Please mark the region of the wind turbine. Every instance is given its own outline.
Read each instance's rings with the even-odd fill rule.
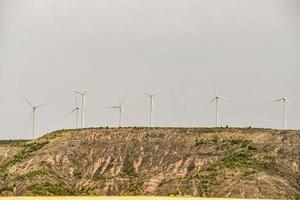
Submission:
[[[230,101],[218,95],[217,90],[217,86],[215,86],[215,97],[208,103],[211,103],[215,101],[215,107],[216,105],[215,112],[216,112],[215,115],[215,127],[219,127],[219,104],[221,100],[226,101]]]
[[[278,99],[272,102],[281,102],[282,100],[283,106],[283,129],[286,130],[286,123],[287,125],[286,121],[287,123],[286,116],[286,112],[287,114],[286,109],[286,105],[288,104],[293,105],[289,100],[287,97],[283,97],[283,98]]]
[[[119,113],[119,120],[118,118],[119,127],[121,127],[122,123],[122,114],[124,114],[126,118],[126,116],[123,108],[123,104],[124,104],[126,98],[124,97],[120,104],[119,105],[107,107],[107,108],[114,109],[118,109]]]
[[[81,128],[84,128],[85,126],[85,102],[87,93],[92,89],[88,89],[84,91],[83,92],[74,90],[73,91],[78,94],[81,95],[82,100],[81,104],[82,102],[81,111]]]
[[[161,87],[160,89],[159,89],[152,93],[145,92],[141,90],[141,92],[148,96],[150,100],[150,127],[154,126],[153,125],[153,116],[154,100],[154,96],[158,94],[162,89]]]
[[[77,100],[77,96],[75,96],[75,108],[73,109],[64,116],[67,116],[75,112],[76,114],[76,128],[78,128],[79,116],[79,112],[80,108],[78,106]]]
[[[32,107],[32,114],[31,112],[32,120],[32,139],[34,139],[35,135],[35,114],[37,113],[35,113],[37,109],[41,107],[47,105],[45,104],[47,103],[36,106],[34,106],[28,99],[24,98],[25,100],[29,105],[30,106]]]

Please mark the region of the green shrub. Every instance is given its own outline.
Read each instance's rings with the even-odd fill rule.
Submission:
[[[73,174],[75,177],[80,179],[81,177],[82,179],[82,173],[79,171],[74,171]]]
[[[195,144],[196,147],[201,145],[208,144],[208,141],[207,141],[203,139],[199,139],[201,140],[196,139]]]
[[[254,151],[258,149],[256,148],[258,147],[254,146],[254,144],[248,144],[247,149],[250,151]]]
[[[129,195],[138,195],[140,191],[143,184],[143,181],[131,180],[128,186],[124,191],[124,194]]]
[[[106,180],[110,178],[111,177],[106,177],[102,175],[95,175],[92,177],[94,181],[105,181],[103,182],[108,181]]]
[[[41,170],[35,170],[37,171],[32,171],[26,174],[22,175],[18,175],[16,176],[16,180],[26,180],[33,177],[38,176],[43,176],[47,175],[47,173]]]
[[[132,162],[128,160],[127,161],[126,160],[122,169],[122,174],[126,176],[127,177],[135,177],[136,175],[136,174],[135,170],[133,166],[133,162]]]
[[[48,195],[63,196],[73,195],[75,194],[75,190],[63,184],[52,184],[48,182],[40,184],[33,184],[27,187],[27,189],[31,191],[33,195],[39,195],[44,196]]]
[[[4,186],[4,187],[0,189],[0,193],[7,192],[13,192],[13,187],[7,186],[8,185]]]
[[[252,153],[244,150],[244,151],[237,152],[230,155],[224,158],[220,161],[215,163],[213,163],[207,166],[206,170],[211,171],[213,171],[221,168],[228,167],[243,166],[247,166],[251,164],[250,162],[252,158]]]

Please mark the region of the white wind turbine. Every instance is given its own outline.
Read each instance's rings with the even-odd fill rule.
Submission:
[[[215,115],[215,127],[219,127],[219,106],[220,100],[227,101],[231,101],[229,100],[224,98],[218,95],[217,90],[217,86],[215,86],[215,97],[208,103],[211,103],[215,101],[215,107],[216,105],[215,112],[216,112]]]
[[[287,123],[287,117],[286,113],[287,115],[286,109],[287,111],[287,104],[293,105],[289,100],[287,97],[283,97],[283,98],[278,99],[272,102],[281,102],[282,100],[283,106],[283,129],[286,130],[287,126],[286,127]]]
[[[35,113],[37,109],[41,107],[47,105],[45,104],[47,103],[36,106],[34,106],[28,99],[24,98],[27,103],[28,103],[31,108],[32,106],[32,112],[31,114],[32,118],[30,116],[30,119],[32,119],[32,138],[33,140],[35,137],[35,118],[36,114],[35,116],[36,113]]]
[[[92,89],[88,89],[84,91],[83,92],[74,90],[73,91],[78,94],[81,95],[82,100],[81,104],[82,102],[81,111],[81,128],[85,128],[85,105],[86,97],[87,93]]]
[[[75,96],[75,108],[74,108],[64,116],[67,116],[75,112],[76,114],[76,128],[78,128],[79,118],[79,113],[80,107],[78,105],[77,100],[77,96]]]
[[[120,104],[119,105],[107,107],[107,108],[114,109],[118,109],[119,113],[119,117],[118,122],[120,128],[122,125],[122,115],[123,113],[126,118],[127,118],[123,108],[123,104],[124,104],[126,98],[124,97]]]
[[[159,89],[152,93],[145,92],[142,90],[140,91],[149,97],[150,101],[150,127],[154,126],[153,125],[153,118],[154,102],[154,96],[158,94],[162,89],[162,88]]]

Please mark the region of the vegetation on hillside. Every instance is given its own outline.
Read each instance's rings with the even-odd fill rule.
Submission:
[[[90,129],[64,130],[54,132],[33,141],[0,142],[0,195],[47,195],[51,196],[78,195],[152,195],[175,196],[227,197],[266,198],[290,198],[294,199],[300,196],[300,131],[279,131],[267,129],[239,128],[117,128],[92,128]]]

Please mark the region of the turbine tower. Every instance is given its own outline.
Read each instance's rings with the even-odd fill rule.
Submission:
[[[32,112],[31,114],[32,118],[30,116],[30,119],[32,119],[32,138],[33,140],[35,137],[35,119],[36,113],[35,113],[37,109],[41,107],[47,105],[45,104],[47,103],[36,106],[34,106],[28,99],[24,98],[27,103],[28,103],[31,108],[32,106]]]
[[[86,97],[87,93],[92,89],[88,89],[84,91],[83,92],[74,90],[73,91],[78,94],[81,95],[82,100],[81,104],[82,102],[81,111],[81,128],[85,128],[85,105]]]
[[[152,93],[150,93],[142,91],[141,92],[148,96],[150,100],[150,127],[153,127],[153,117],[154,101],[154,96],[158,94],[162,89],[161,87],[160,89],[159,89]]]
[[[124,111],[123,106],[124,103],[126,98],[124,97],[120,104],[119,105],[107,107],[107,108],[114,109],[118,109],[119,113],[119,116],[118,123],[120,129],[122,126],[122,115],[123,113],[126,118],[126,115]]]
[[[76,114],[76,128],[80,127],[79,126],[78,122],[79,124],[79,113],[80,107],[78,105],[77,100],[77,96],[75,96],[75,108],[74,108],[64,116],[67,116],[75,112]]]
[[[215,127],[219,127],[219,104],[221,100],[226,101],[230,101],[218,95],[217,90],[217,86],[215,86],[215,97],[208,103],[211,103],[215,101],[215,113],[216,111],[215,116]]]
[[[287,106],[287,104],[293,105],[289,100],[287,97],[283,97],[283,98],[278,99],[272,102],[281,102],[282,100],[283,106],[283,129],[286,130],[287,126],[287,117],[286,113],[287,114],[286,110]]]

